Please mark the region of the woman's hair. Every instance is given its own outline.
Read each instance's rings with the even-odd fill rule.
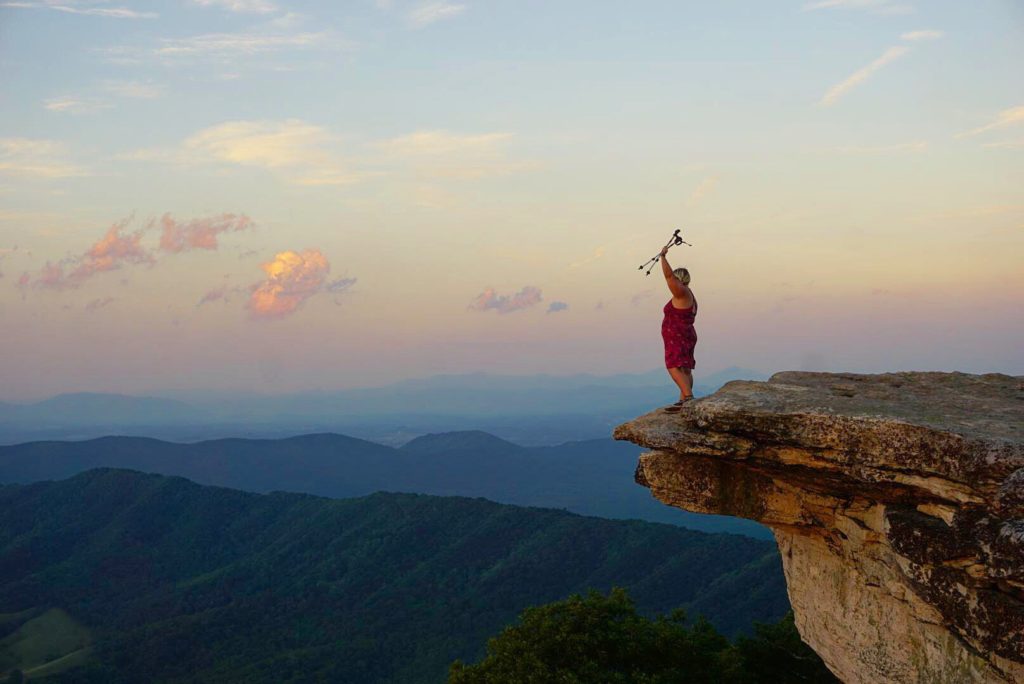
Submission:
[[[685,285],[688,285],[690,282],[690,276],[689,271],[685,268],[680,267],[673,270],[673,275]]]

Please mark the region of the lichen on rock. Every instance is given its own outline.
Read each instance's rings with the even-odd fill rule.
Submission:
[[[998,374],[902,373],[871,375],[784,372],[765,382],[737,381],[675,413],[658,410],[617,427],[614,436],[651,449],[640,457],[635,479],[665,503],[691,511],[741,516],[762,522],[773,529],[782,555],[789,593],[801,634],[843,682],[1024,682],[1024,378]]]

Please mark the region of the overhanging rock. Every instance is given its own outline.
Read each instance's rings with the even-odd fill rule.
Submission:
[[[640,458],[635,478],[663,502],[690,511],[742,516],[772,527],[781,551],[790,597],[802,636],[844,682],[870,684],[885,682],[1024,682],[1024,378],[997,374],[907,373],[872,375],[784,372],[765,382],[731,382],[712,396],[685,405],[679,413],[655,411],[615,428],[615,437],[651,449]]]

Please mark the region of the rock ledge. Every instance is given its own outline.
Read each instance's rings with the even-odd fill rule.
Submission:
[[[614,436],[651,449],[640,458],[635,478],[664,503],[692,511],[742,516],[772,527],[782,554],[790,597],[801,634],[843,682],[1024,682],[1024,378],[997,374],[903,373],[872,375],[783,372],[764,382],[735,382],[673,414],[658,410],[617,427]]]

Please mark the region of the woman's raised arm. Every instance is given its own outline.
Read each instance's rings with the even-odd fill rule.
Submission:
[[[671,292],[673,297],[683,299],[690,299],[687,289],[675,276],[672,268],[667,260],[667,255],[668,247],[662,249],[661,254],[661,260],[662,270],[668,286]]]

